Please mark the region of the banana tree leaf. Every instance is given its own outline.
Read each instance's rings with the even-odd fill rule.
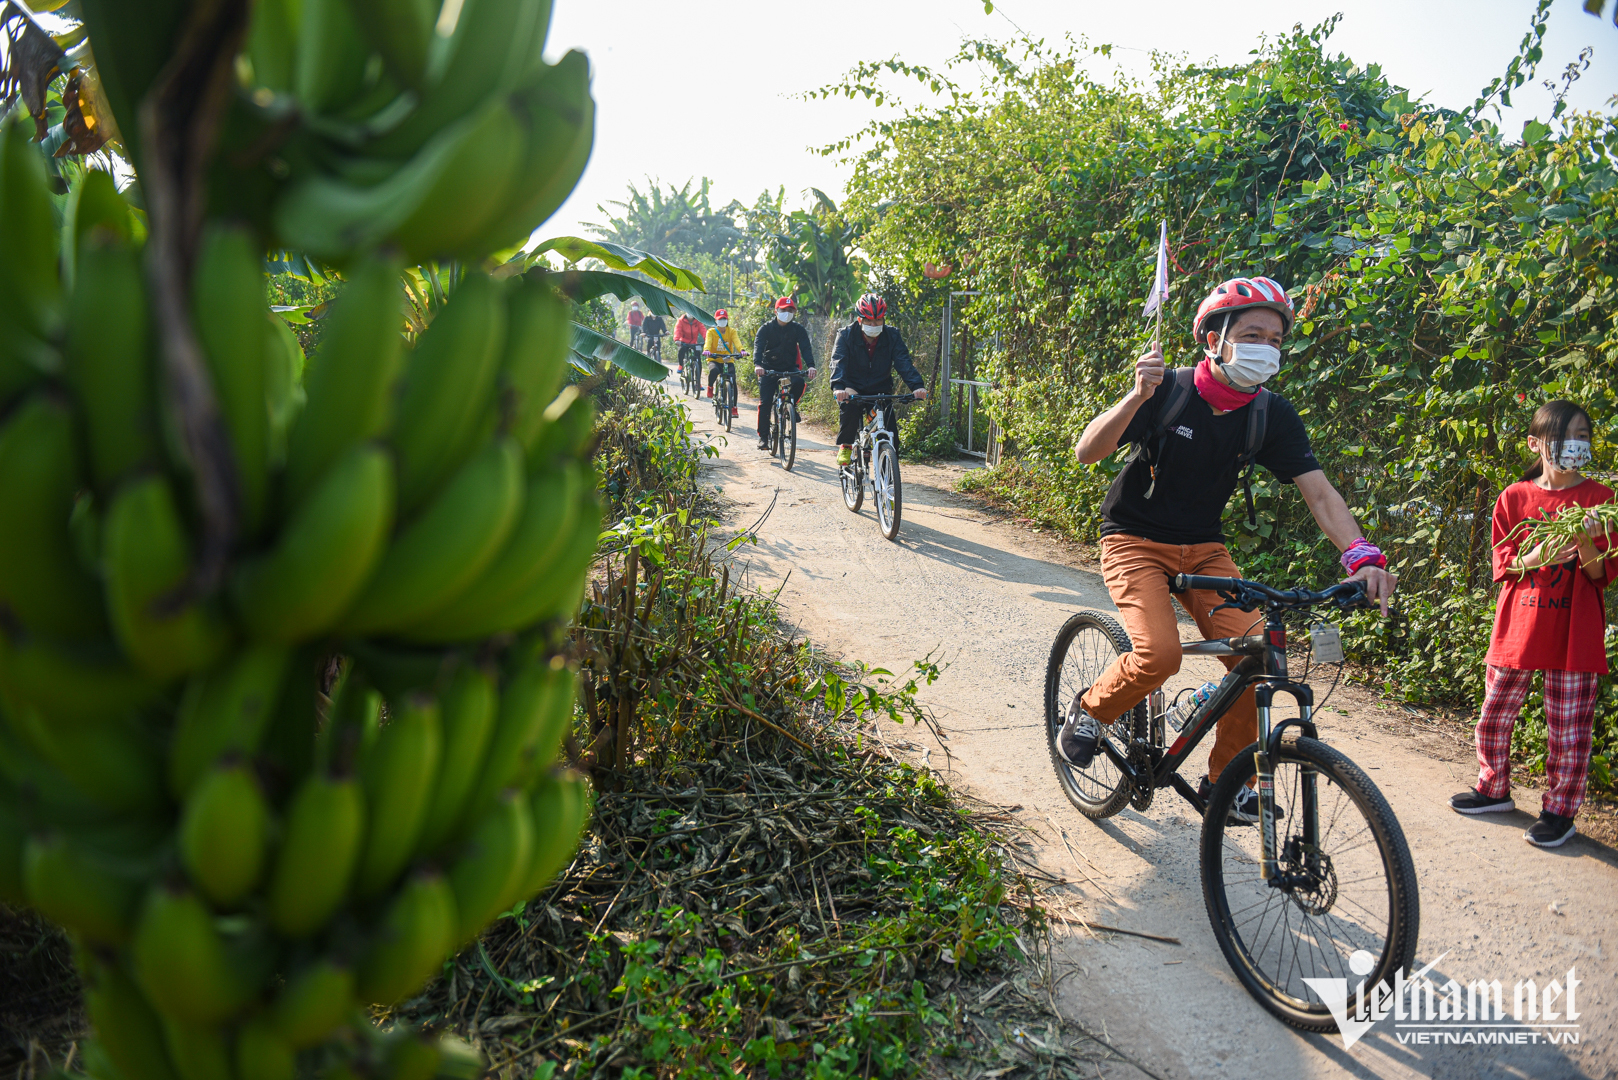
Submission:
[[[301,253],[287,250],[277,250],[267,254],[265,258],[265,271],[270,274],[285,273],[299,280],[316,284],[320,284],[332,279],[334,275],[317,264]]]
[[[549,251],[555,251],[569,262],[576,263],[587,258],[597,258],[613,269],[641,272],[670,288],[678,290],[706,291],[700,277],[691,271],[675,265],[647,252],[604,241],[592,241],[577,237],[556,237],[544,241],[532,250],[526,258],[530,264],[539,256]]]
[[[585,361],[599,361],[613,364],[632,375],[653,382],[660,382],[667,378],[669,371],[662,364],[622,343],[577,323],[572,323],[571,348],[576,357]]]
[[[590,271],[568,270],[551,273],[548,279],[573,301],[582,303],[603,295],[612,295],[623,301],[635,296],[647,302],[651,311],[658,314],[677,315],[682,313],[693,316],[708,326],[715,325],[712,314],[674,294],[648,282],[609,271]]]

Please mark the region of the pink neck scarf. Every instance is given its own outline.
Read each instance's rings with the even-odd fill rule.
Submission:
[[[1250,393],[1244,393],[1221,381],[1213,374],[1211,359],[1204,358],[1195,368],[1194,381],[1195,387],[1200,396],[1213,408],[1227,412],[1237,410],[1249,403],[1257,395],[1257,390]]]

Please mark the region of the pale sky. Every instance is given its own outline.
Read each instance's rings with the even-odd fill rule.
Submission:
[[[1262,33],[1279,34],[1298,21],[1307,27],[1344,12],[1330,45],[1362,64],[1378,63],[1393,82],[1439,106],[1467,107],[1515,54],[1535,6],[1534,0],[1290,0],[1283,4],[1234,4],[1217,0],[1009,0],[985,15],[982,0],[821,0],[811,5],[752,0],[557,0],[548,46],[552,55],[576,47],[591,56],[598,119],[594,155],[574,195],[541,230],[541,235],[584,234],[583,223],[601,220],[595,205],[622,197],[631,179],[644,190],[646,175],[677,184],[707,174],[716,206],[785,184],[789,206],[802,205],[801,192],[815,185],[840,200],[847,166],[812,150],[852,133],[881,111],[863,98],[802,101],[792,95],[837,81],[855,62],[899,56],[908,62],[940,67],[964,37],[1014,38],[1020,30],[1053,43],[1068,34],[1115,45],[1114,57],[1129,74],[1147,75],[1149,51],[1189,52],[1196,60],[1242,61]],[[1570,94],[1571,108],[1598,109],[1618,90],[1618,27],[1582,12],[1580,0],[1555,0],[1538,79],[1558,75],[1586,44],[1595,47],[1592,65]],[[1516,93],[1503,127],[1515,135],[1529,118],[1548,117],[1552,95],[1536,82]],[[957,69],[955,81],[976,87],[976,74]],[[1091,72],[1108,76],[1108,62],[1097,57]],[[916,90],[905,88],[907,100],[921,100]]]

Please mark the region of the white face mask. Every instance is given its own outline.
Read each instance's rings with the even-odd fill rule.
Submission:
[[[869,337],[876,337],[880,335],[884,329],[884,325],[873,325],[862,323],[861,327],[865,335]]]
[[[793,318],[793,313],[790,311],[778,311],[776,317],[782,323],[790,323]]]
[[[718,328],[722,329],[728,326],[728,319],[719,319],[715,321]]]
[[[1589,463],[1592,458],[1591,441],[1567,439],[1562,442],[1557,464],[1558,468],[1565,471],[1578,469]]]
[[[1225,374],[1233,384],[1242,387],[1255,387],[1260,385],[1278,372],[1280,363],[1280,350],[1273,346],[1260,343],[1232,343],[1233,357],[1222,362]]]

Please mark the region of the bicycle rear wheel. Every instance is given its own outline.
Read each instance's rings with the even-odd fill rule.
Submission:
[[[858,513],[863,505],[865,489],[863,470],[860,465],[857,448],[854,461],[839,469],[839,474],[843,497],[845,504],[850,511]]]
[[[1128,803],[1133,788],[1100,743],[1091,764],[1083,770],[1068,764],[1057,751],[1057,736],[1066,713],[1073,701],[1096,681],[1117,656],[1132,651],[1132,643],[1125,629],[1111,615],[1087,610],[1071,616],[1056,635],[1046,667],[1045,712],[1048,751],[1065,797],[1085,816],[1097,820],[1114,815]],[[1146,704],[1144,700],[1101,728],[1101,743],[1113,745],[1121,757],[1126,757],[1131,739],[1146,737]]]
[[[879,524],[884,537],[894,541],[899,530],[902,508],[902,490],[899,464],[896,452],[892,444],[884,440],[877,444],[873,463],[874,491]]]
[[[1411,967],[1419,934],[1419,896],[1413,862],[1402,831],[1387,801],[1361,769],[1330,745],[1289,732],[1284,734],[1278,759],[1272,761],[1279,871],[1290,881],[1288,888],[1275,887],[1260,878],[1261,840],[1257,826],[1232,824],[1227,817],[1239,791],[1256,775],[1255,744],[1243,751],[1225,768],[1211,793],[1203,827],[1201,860],[1205,903],[1219,947],[1243,985],[1269,1011],[1290,1026],[1317,1032],[1337,1031],[1337,1022],[1308,979],[1346,980],[1349,1003],[1356,1000],[1355,988],[1363,979],[1368,1002],[1378,981],[1393,987],[1395,970]]]

